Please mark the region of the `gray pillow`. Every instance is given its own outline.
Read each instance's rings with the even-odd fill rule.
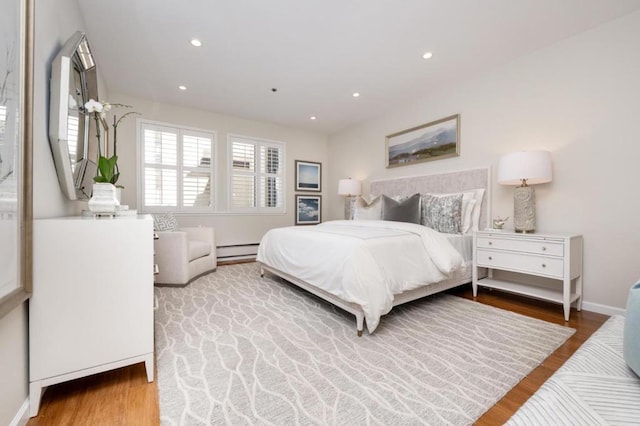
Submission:
[[[400,201],[396,201],[389,197],[382,195],[382,220],[405,222],[420,224],[420,194],[415,194]]]
[[[430,194],[424,194],[422,197],[422,211],[421,224],[431,228],[439,232],[454,234],[461,232],[461,215],[463,194],[459,194],[444,196],[434,196]]]

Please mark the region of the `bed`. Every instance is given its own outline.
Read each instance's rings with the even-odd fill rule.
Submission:
[[[378,325],[381,317],[395,306],[470,282],[472,263],[472,232],[461,234],[444,234],[424,226],[409,223],[374,220],[353,220],[349,221],[331,221],[315,226],[278,228],[266,233],[260,244],[257,260],[260,264],[262,276],[267,271],[288,281],[355,315],[357,335],[361,337],[365,322],[371,334]],[[384,194],[398,198],[417,193],[446,194],[477,190],[483,192],[476,218],[475,226],[481,229],[486,227],[490,202],[488,168],[371,182],[370,193],[375,196]]]

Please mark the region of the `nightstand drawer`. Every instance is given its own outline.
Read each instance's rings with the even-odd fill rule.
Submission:
[[[554,242],[546,240],[529,240],[522,238],[505,238],[486,236],[479,236],[477,239],[477,248],[486,248],[500,250],[507,250],[528,253],[539,254],[564,257],[564,244],[560,242]]]
[[[517,253],[479,249],[477,251],[477,266],[510,270],[514,271],[559,278],[563,278],[563,259],[559,258],[552,258],[540,256],[528,255]]]

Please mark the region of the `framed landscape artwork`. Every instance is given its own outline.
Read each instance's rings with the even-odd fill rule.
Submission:
[[[386,167],[388,168],[454,157],[459,156],[460,148],[460,116],[458,114],[386,136]]]
[[[321,221],[321,195],[296,195],[297,214],[296,215],[296,225],[306,225],[319,224]]]
[[[296,178],[295,181],[295,191],[306,191],[321,192],[321,170],[322,166],[321,163],[296,160],[295,165]]]

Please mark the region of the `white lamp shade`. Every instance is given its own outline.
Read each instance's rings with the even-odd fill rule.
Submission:
[[[338,187],[338,194],[343,195],[352,196],[361,195],[361,182],[350,178],[348,179],[340,179]]]
[[[506,185],[520,185],[524,178],[528,185],[546,183],[552,181],[552,165],[549,151],[522,151],[504,155],[500,158],[498,167],[497,180],[499,184]]]

